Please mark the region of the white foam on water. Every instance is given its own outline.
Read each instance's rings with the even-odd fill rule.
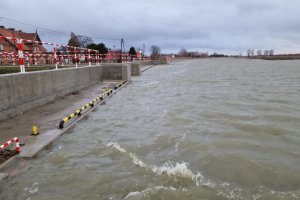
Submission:
[[[107,147],[109,147],[113,146],[111,147],[121,152],[125,153],[128,152],[117,143],[113,142],[111,142],[107,143],[103,142]]]
[[[156,186],[157,187],[148,188],[142,191],[139,191],[131,192],[124,198],[126,199],[130,197],[141,198],[141,197],[145,197],[150,193],[151,193],[161,190],[165,190],[176,191],[177,189],[172,187]]]
[[[107,143],[103,142],[107,147],[111,147],[122,153],[128,153],[134,164],[146,169],[146,170],[150,170],[157,175],[167,174],[170,178],[175,176],[184,178],[192,180],[196,186],[206,186],[213,189],[216,189],[217,196],[222,196],[228,199],[243,199],[243,189],[230,187],[230,184],[227,182],[220,183],[216,183],[206,178],[198,171],[195,175],[188,167],[188,163],[184,162],[175,164],[169,161],[165,163],[161,166],[152,165],[144,162],[140,159],[133,153],[128,152],[117,143],[115,142],[111,142]],[[148,188],[142,191],[130,192],[125,198],[133,197],[137,198],[141,197],[145,197],[150,192],[154,192],[163,189],[173,190],[174,191],[178,189],[171,187],[156,186],[158,187]],[[274,191],[273,191],[262,194],[260,193],[252,196],[254,200],[259,199],[266,195],[274,194]],[[297,199],[299,198],[293,193],[291,192],[280,192],[276,195],[283,197],[286,195],[290,195]],[[29,192],[38,192],[37,187],[36,190],[31,188]],[[182,189],[182,191],[187,191],[187,189]],[[186,138],[184,135],[182,139]]]
[[[24,188],[24,191],[28,191],[28,193],[33,194],[33,193],[37,193],[38,191],[38,182],[36,182],[32,184],[32,187],[28,188]]]
[[[199,171],[196,175],[189,169],[188,168],[188,163],[185,162],[173,164],[170,162],[165,163],[161,166],[159,166],[148,164],[144,162],[140,159],[135,156],[134,154],[130,153],[130,158],[132,158],[134,164],[149,170],[153,171],[155,174],[160,175],[164,173],[168,175],[169,177],[174,176],[178,176],[184,178],[190,179],[190,180],[194,181],[197,186],[208,186],[214,189],[215,185],[212,181],[203,177]]]
[[[178,151],[178,149],[177,149],[179,144],[185,140],[186,134],[183,134],[182,137],[177,139],[175,147],[176,151]],[[187,129],[187,131],[188,131],[188,130]]]
[[[236,188],[232,189],[226,188],[225,191],[219,190],[218,189],[217,193],[218,191],[217,196],[222,196],[227,198],[228,199],[243,199],[242,197],[235,193],[242,191],[240,190],[242,189]]]
[[[170,177],[173,176],[178,176],[184,178],[190,179],[190,180],[194,181],[197,186],[209,186],[213,188],[215,187],[215,184],[211,181],[210,180],[203,177],[199,171],[196,175],[189,169],[188,168],[188,163],[185,162],[179,163],[174,164],[170,162],[165,163],[161,166],[152,165],[144,162],[135,155],[133,153],[129,153],[129,155],[132,160],[134,164],[146,169],[146,170],[150,170],[157,174],[157,175],[166,174]],[[123,153],[127,153],[127,151],[123,148],[116,142],[111,142],[107,143],[103,142],[107,147],[111,147]],[[183,140],[185,137],[185,133],[182,138]]]

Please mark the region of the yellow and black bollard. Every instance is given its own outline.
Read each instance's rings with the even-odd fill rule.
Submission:
[[[33,133],[30,135],[35,136],[39,135],[38,131],[37,133],[37,127],[35,125],[33,128]]]

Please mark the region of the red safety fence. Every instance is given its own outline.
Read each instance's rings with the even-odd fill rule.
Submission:
[[[19,152],[19,139],[16,137],[11,140],[0,146],[0,149],[2,149],[8,145],[15,141],[16,143],[16,151]]]
[[[54,52],[41,52],[44,53],[49,53],[54,55],[54,59],[56,67],[56,69],[58,69],[57,62],[57,53],[61,52],[59,51],[57,51],[56,48],[57,46],[71,48],[75,50],[71,51],[67,51],[67,52],[71,52],[73,53],[76,67],[78,67],[77,64],[77,58],[78,60],[77,54],[88,52],[89,67],[91,64],[91,59],[90,52],[96,52],[95,59],[96,57],[96,65],[100,65],[99,58],[99,54],[98,50],[89,49],[85,48],[70,46],[57,44],[45,42],[36,41],[32,40],[22,39],[14,38],[10,37],[0,36],[0,38],[12,40],[16,40],[18,44],[18,53],[12,53],[8,52],[4,53],[1,53],[1,55],[9,55],[11,54],[18,55],[19,59],[21,73],[25,73],[25,68],[24,64],[25,64],[24,60],[24,56],[22,44],[23,42],[30,43],[43,44],[50,45],[54,46],[53,51]],[[35,63],[36,65],[36,55],[31,55],[34,57]],[[34,54],[41,53],[39,52],[35,52]],[[27,60],[29,60],[29,56],[27,56]]]

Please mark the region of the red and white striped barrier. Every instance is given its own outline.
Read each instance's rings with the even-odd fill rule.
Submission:
[[[23,42],[27,42],[39,44],[53,45],[54,47],[54,51],[33,51],[31,50],[27,51],[27,50],[24,52],[33,52],[34,62],[35,60],[35,65],[37,65],[37,53],[45,53],[54,54],[56,69],[58,69],[57,64],[57,53],[66,52],[74,52],[74,55],[76,67],[78,67],[77,64],[77,58],[78,60],[77,54],[81,54],[86,52],[89,53],[89,57],[90,56],[90,52],[96,52],[95,58],[96,62],[96,65],[99,65],[99,51],[97,50],[89,49],[80,47],[76,47],[51,43],[31,40],[14,38],[10,37],[0,36],[0,38],[11,40],[15,40],[17,41],[18,53],[10,52],[0,52],[1,55],[14,55],[19,56],[20,69],[21,73],[25,73],[24,59],[23,48]],[[74,49],[74,51],[57,51],[55,47],[58,46],[70,48]],[[89,60],[89,65],[91,65],[91,63]],[[27,62],[29,59],[27,56]],[[29,62],[28,61],[28,66],[29,66]],[[102,60],[101,58],[100,61]]]
[[[19,152],[19,140],[16,136],[15,138],[11,140],[0,146],[0,149],[2,149],[6,146],[15,141],[16,143],[16,151]]]

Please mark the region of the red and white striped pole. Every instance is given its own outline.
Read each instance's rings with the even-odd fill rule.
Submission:
[[[75,63],[77,69],[77,60],[76,47],[74,47],[74,51]]]
[[[12,55],[13,65],[15,65],[15,60],[14,55]]]
[[[64,66],[64,57],[62,55],[61,58],[62,66]]]
[[[58,69],[57,62],[56,49],[55,45],[54,48],[54,57],[56,69]]]
[[[15,138],[11,140],[0,146],[0,149],[2,149],[6,146],[15,141],[16,143],[16,151],[19,152],[19,140],[16,136]]]
[[[35,65],[37,65],[37,57],[35,53],[34,55]]]
[[[99,56],[99,52],[98,50],[96,55],[98,56],[96,56],[97,64],[98,65],[100,65]]]
[[[91,66],[91,62],[90,49],[88,49],[88,56],[89,66]]]
[[[95,57],[96,65],[98,65],[98,53],[99,52],[95,51]]]
[[[18,53],[19,57],[20,71],[21,73],[25,73],[24,59],[23,56],[22,41],[22,39],[18,40],[17,39]]]
[[[28,62],[30,62],[29,57],[29,56],[30,55],[26,54],[27,55],[27,59],[28,67],[30,67],[30,63]]]

